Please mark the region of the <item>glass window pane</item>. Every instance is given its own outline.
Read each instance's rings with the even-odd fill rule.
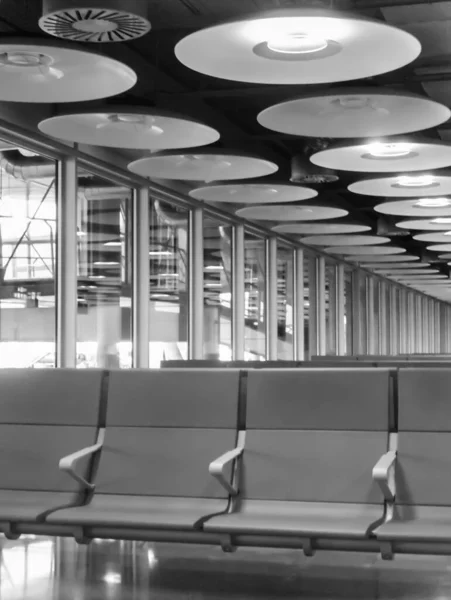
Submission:
[[[131,274],[130,229],[131,189],[121,187],[79,169],[78,178],[77,227],[78,239],[78,300],[77,323],[77,367],[82,368],[130,368],[132,364],[131,321]]]
[[[367,327],[368,320],[367,319],[367,288],[366,275],[361,274],[359,278],[359,299],[360,309],[359,344],[359,354],[367,354],[367,338],[368,334]]]
[[[345,267],[345,337],[346,342],[345,351],[345,355],[352,355],[353,352],[352,347],[353,319],[352,308],[352,269]]]
[[[37,368],[55,367],[56,348],[55,313],[56,233],[57,202],[56,197],[56,162],[23,149],[3,151],[3,164],[0,171],[0,368],[30,367]],[[10,175],[7,171],[15,173]]]
[[[293,360],[294,348],[293,341],[293,249],[282,246],[278,246],[278,275],[277,279],[278,283],[278,360]]]
[[[326,294],[325,298],[326,308],[326,355],[336,355],[336,327],[337,305],[337,297],[336,293],[337,289],[336,284],[337,270],[335,264],[326,262],[326,269],[325,273],[326,277]]]
[[[265,254],[265,240],[245,232],[245,345],[244,360],[265,360],[266,352],[266,304],[265,295],[266,277]]]
[[[305,360],[310,360],[310,288],[310,267],[311,255],[307,252],[304,251],[304,350]]]

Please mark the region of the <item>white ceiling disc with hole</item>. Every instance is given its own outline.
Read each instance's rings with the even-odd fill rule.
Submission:
[[[310,137],[353,138],[381,137],[408,133],[432,128],[449,120],[451,112],[448,107],[423,96],[381,88],[341,88],[328,91],[317,92],[277,104],[262,111],[257,118],[259,123],[267,129],[283,133]]]
[[[379,272],[394,270],[402,270],[409,271],[413,269],[419,269],[428,268],[430,265],[427,263],[421,263],[413,261],[411,262],[404,262],[405,256],[399,258],[399,262],[391,263],[389,264],[381,262],[374,262],[366,264],[366,268]]]
[[[393,277],[402,277],[419,275],[424,274],[430,274],[437,273],[436,269],[429,268],[424,269],[394,269],[378,270],[378,274]]]
[[[451,217],[442,217],[444,218],[437,217],[439,218],[427,219],[407,220],[396,223],[396,227],[403,229],[409,230],[436,231],[446,231],[451,230]]]
[[[362,195],[406,198],[415,197],[431,197],[444,196],[451,193],[451,176],[428,174],[419,175],[415,174],[369,179],[358,181],[349,185],[348,188],[351,192]]]
[[[221,137],[215,129],[196,121],[168,111],[164,111],[141,108],[119,106],[97,111],[64,114],[44,120],[39,124],[39,129],[45,134],[58,139],[77,143],[97,146],[132,149],[155,150],[171,149],[204,146],[215,142]]]
[[[273,227],[273,231],[281,233],[299,235],[316,235],[339,234],[359,233],[371,230],[371,226],[345,223],[333,223],[310,223],[306,224],[302,223],[293,223],[278,225]]]
[[[225,184],[220,184],[201,187],[193,190],[188,194],[193,198],[210,202],[217,202],[243,204],[271,204],[292,202],[311,199],[318,195],[317,191],[307,187],[282,183],[255,183]]]
[[[194,32],[180,41],[175,48],[175,54],[181,63],[197,72],[217,78],[236,81],[267,84],[314,84],[354,80],[389,72],[408,64],[417,58],[421,51],[421,45],[415,37],[382,21],[328,10],[302,8],[275,12],[257,18],[225,23]]]
[[[39,40],[5,40],[0,45],[0,101],[36,103],[58,103],[87,101],[110,97],[125,92],[135,85],[137,77],[134,71],[124,64],[103,54],[99,54],[72,44]]]
[[[436,244],[428,246],[427,245],[427,250],[434,252],[442,252],[444,253],[451,252],[451,241],[448,243],[440,244]]]
[[[395,255],[400,254],[407,251],[403,248],[391,246],[337,246],[333,247],[324,248],[326,252],[334,254],[349,255],[349,256],[356,255],[361,255],[365,252],[367,256],[374,255]]]
[[[447,260],[451,259],[451,253],[443,253],[445,254],[440,254],[438,258],[442,260]]]
[[[339,170],[370,173],[422,171],[447,167],[451,165],[451,145],[444,142],[432,140],[425,141],[391,140],[380,140],[358,144],[334,146],[313,154],[310,159],[313,164],[321,167]]]
[[[411,255],[405,254],[401,256],[378,256],[376,259],[373,255],[363,254],[352,259],[352,260],[366,265],[369,269],[371,264],[374,267],[375,264],[380,265],[387,263],[405,263],[410,262],[419,261],[419,257]],[[416,264],[411,266],[418,266]]]
[[[279,169],[276,164],[268,160],[255,156],[237,153],[221,152],[213,150],[210,151],[178,154],[168,153],[161,153],[135,161],[128,165],[129,170],[141,176],[156,179],[165,179],[199,181],[208,182],[222,180],[236,180],[269,175],[274,173]]]
[[[449,230],[445,233],[430,233],[420,234],[413,236],[413,239],[418,241],[438,243],[451,243],[451,231]]]
[[[347,215],[348,211],[338,208],[323,206],[310,206],[303,205],[297,206],[283,205],[265,205],[263,206],[257,206],[242,208],[236,211],[236,215],[248,219],[276,221],[310,221],[339,218]]]
[[[446,199],[449,201],[449,205],[439,206],[432,206],[420,204],[418,203],[425,199],[421,199],[417,198],[413,200],[404,200],[385,202],[374,207],[375,211],[382,214],[402,216],[430,218],[447,217],[451,217],[451,199]]]
[[[384,244],[389,243],[391,238],[371,235],[312,235],[314,236],[309,236],[302,239],[302,243],[305,244],[315,246],[360,246]]]

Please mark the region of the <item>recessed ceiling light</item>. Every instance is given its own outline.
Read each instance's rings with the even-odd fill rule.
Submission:
[[[439,208],[446,207],[451,205],[451,200],[447,198],[423,198],[414,204],[418,205],[417,206],[429,208]]]
[[[398,178],[398,185],[401,187],[425,187],[430,186],[434,184],[435,180],[434,176],[430,175],[425,175],[407,176],[405,175]]]
[[[164,131],[162,127],[155,125],[156,119],[150,115],[130,114],[113,114],[106,116],[106,121],[97,124],[96,129],[102,129],[119,124],[120,125],[133,128],[137,132],[145,130],[148,133],[155,136],[162,135]]]
[[[378,158],[396,158],[405,156],[409,155],[412,149],[412,144],[404,143],[388,143],[374,142],[376,143],[369,144],[366,148],[367,152],[372,156]]]

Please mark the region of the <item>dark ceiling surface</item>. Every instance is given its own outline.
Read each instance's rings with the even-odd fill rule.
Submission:
[[[194,72],[178,62],[174,53],[175,44],[191,31],[226,20],[241,18],[270,10],[313,6],[353,12],[387,21],[416,35],[422,44],[423,52],[415,62],[404,68],[381,76],[340,84],[340,87],[351,86],[386,87],[419,93],[451,106],[451,1],[423,0],[317,0],[148,0],[148,16],[153,28],[149,34],[133,42],[96,45],[91,46],[130,65],[138,74],[138,84],[123,97],[110,99],[105,103],[151,106],[173,110],[196,118],[218,129],[222,137],[215,147],[254,152],[276,161],[279,167],[278,179],[288,180],[291,174],[290,161],[293,155],[326,147],[334,140],[305,138],[271,132],[259,125],[256,118],[261,110],[280,101],[311,91],[339,87],[332,85],[311,86],[307,85],[253,85],[221,80]],[[346,190],[349,183],[362,178],[359,174],[341,171],[337,182],[315,186],[319,192],[318,201],[350,210],[350,219],[371,225],[373,231],[387,234],[386,225],[396,244],[400,245],[430,261],[437,261],[437,256],[425,253],[425,245],[412,240],[408,232],[395,229],[393,221],[383,222],[371,208],[383,199],[352,194]],[[1,0],[0,5],[0,31],[2,35],[45,37],[37,25],[43,9],[40,0]],[[448,141],[451,137],[451,125],[445,124],[438,130],[422,132],[419,135]],[[123,9],[127,8],[127,0],[123,0]]]

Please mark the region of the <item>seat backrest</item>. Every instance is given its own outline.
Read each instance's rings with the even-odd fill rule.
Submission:
[[[389,426],[389,401],[391,393],[391,378],[389,370],[375,369],[340,369],[273,370],[249,372],[247,388],[247,429],[241,481],[243,498],[265,500],[373,503],[382,502],[382,496],[372,481],[372,467],[387,449]]]
[[[409,369],[399,370],[398,389],[399,398],[398,439],[398,455],[396,469],[396,484],[397,502],[402,505],[418,505],[451,506],[451,482],[449,474],[451,469],[451,368],[427,368]]]
[[[32,369],[0,369],[0,489],[66,492],[79,490],[78,484],[58,469],[59,460],[65,456],[93,444],[96,439],[102,395],[103,372],[98,370],[54,369],[36,370]],[[86,475],[88,465],[88,461],[80,465],[81,474]]]
[[[101,457],[96,482],[97,493],[143,495],[200,497],[226,497],[226,493],[208,471],[209,463],[225,452],[235,447],[236,442],[240,380],[240,371],[228,369],[222,370],[205,369],[201,370],[167,369],[153,370],[115,371],[110,374],[106,442]]]

